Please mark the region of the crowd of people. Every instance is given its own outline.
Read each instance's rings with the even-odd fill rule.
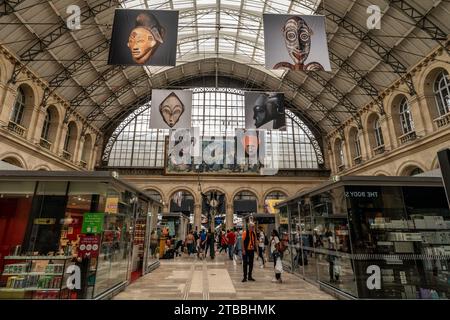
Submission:
[[[242,282],[255,281],[253,277],[253,266],[255,258],[259,262],[260,268],[265,268],[268,261],[267,255],[270,254],[274,264],[275,278],[271,281],[281,283],[282,263],[282,259],[286,244],[281,241],[277,231],[273,230],[269,238],[265,233],[261,226],[256,231],[254,223],[249,223],[246,230],[231,229],[227,230],[219,230],[214,232],[204,229],[198,232],[197,229],[189,232],[182,245],[187,249],[183,250],[190,256],[196,256],[200,259],[205,259],[209,252],[210,259],[215,259],[216,254],[227,254],[229,259],[235,264],[243,264],[243,277]]]

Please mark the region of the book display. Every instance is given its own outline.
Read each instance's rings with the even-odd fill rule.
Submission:
[[[428,178],[382,177],[341,177],[340,181],[328,184],[306,192],[288,203],[281,203],[279,207],[281,212],[288,208],[290,222],[301,232],[302,238],[312,234],[310,241],[302,241],[303,257],[308,257],[308,263],[297,271],[304,277],[329,285],[337,291],[359,298],[378,299],[450,299],[450,215],[444,189],[440,179]],[[300,218],[296,217],[298,211],[295,206],[301,207]],[[300,225],[294,221],[304,221]]]
[[[70,290],[66,287],[67,275],[64,273],[71,264],[72,257],[62,256],[5,256],[6,263],[3,271],[0,277],[0,298],[5,299],[17,298],[32,299],[68,299]]]

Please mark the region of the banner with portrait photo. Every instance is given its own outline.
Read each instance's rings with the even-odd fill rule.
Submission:
[[[301,15],[279,14],[263,14],[264,26],[265,48],[265,64],[267,69],[276,69],[298,71],[331,71],[331,65],[329,55],[326,32],[325,16],[317,15]]]
[[[284,95],[281,93],[259,92],[245,92],[245,128],[248,129],[282,130],[286,130],[286,118],[284,102]]]
[[[159,66],[176,66],[176,61],[177,40],[179,11],[153,10],[121,9],[116,9],[114,19],[108,63],[110,65]]]
[[[152,93],[151,107],[150,122],[150,128],[155,129],[168,129],[191,128],[192,95],[192,91],[186,90],[153,90]]]

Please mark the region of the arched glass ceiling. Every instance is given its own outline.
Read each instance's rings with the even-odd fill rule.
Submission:
[[[108,167],[163,167],[165,156],[165,136],[169,134],[168,130],[149,129],[151,103],[149,102],[139,108],[120,124],[108,142],[103,155],[103,160]],[[244,104],[244,95],[241,90],[226,88],[194,88],[192,114],[192,126],[199,128],[201,136],[235,136],[235,129],[245,127]],[[279,145],[279,169],[316,169],[323,163],[323,156],[319,146],[312,134],[302,121],[291,112],[287,111],[287,131],[267,132],[268,146],[275,140]]]
[[[137,9],[170,10],[180,10],[178,34],[177,64],[182,64],[196,59],[212,57],[218,55],[251,64],[256,67],[262,67],[264,63],[264,36],[262,18],[262,13],[272,13],[283,14],[287,13],[312,14],[321,0],[300,0],[296,1],[276,0],[152,0],[132,0],[123,2],[123,7]],[[166,69],[168,67],[148,67],[147,72],[154,73]],[[270,71],[279,77],[283,74],[283,70]]]

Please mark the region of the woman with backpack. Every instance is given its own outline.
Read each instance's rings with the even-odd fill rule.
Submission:
[[[272,232],[272,235],[270,243],[270,251],[273,258],[274,264],[275,278],[271,281],[274,282],[282,283],[281,275],[282,271],[282,258],[284,250],[284,245],[280,240],[278,232],[274,229]]]

